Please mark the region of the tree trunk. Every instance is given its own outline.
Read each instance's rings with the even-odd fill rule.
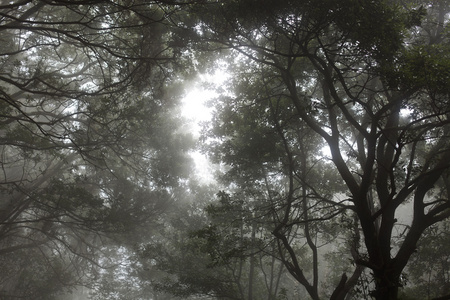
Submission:
[[[390,272],[383,268],[383,270],[378,271],[374,271],[375,285],[375,290],[371,293],[373,297],[377,300],[397,300],[398,294],[398,289],[400,285],[400,278],[391,272]]]
[[[253,291],[254,271],[254,267],[255,269],[254,262],[254,251],[253,246],[255,242],[256,232],[256,226],[255,221],[253,221],[252,226],[251,240],[252,246],[252,250],[251,248],[252,253],[249,259],[250,259],[249,279],[248,299],[249,300],[253,300]]]

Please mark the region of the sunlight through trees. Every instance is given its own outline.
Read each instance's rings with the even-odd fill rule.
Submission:
[[[450,254],[449,250],[450,186],[449,91],[450,84],[449,1],[291,0],[13,0],[0,2],[0,270],[0,299],[124,300],[213,299],[314,299],[347,300],[448,299],[450,295]]]

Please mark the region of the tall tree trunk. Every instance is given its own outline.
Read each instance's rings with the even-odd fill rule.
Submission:
[[[375,291],[371,294],[377,300],[397,300],[398,296],[399,283],[400,279],[399,277],[391,272],[385,268],[379,271],[374,271],[375,285]]]
[[[256,226],[255,221],[253,221],[252,226],[251,240],[252,248],[252,253],[249,259],[250,259],[249,272],[249,281],[248,296],[248,300],[253,300],[253,291],[254,271],[254,259],[253,246],[255,242],[256,232]]]

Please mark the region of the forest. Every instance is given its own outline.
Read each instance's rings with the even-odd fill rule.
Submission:
[[[0,300],[65,300],[238,300],[424,300],[450,300],[450,0],[0,0]],[[200,177],[198,156],[207,163]],[[201,88],[205,93],[191,94],[194,85]],[[204,104],[203,108],[193,108],[194,100]]]

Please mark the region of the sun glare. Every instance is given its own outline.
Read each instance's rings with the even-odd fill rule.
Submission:
[[[191,129],[196,136],[200,133],[201,127],[200,123],[210,120],[212,112],[212,109],[206,106],[206,102],[212,98],[216,95],[214,91],[202,89],[200,87],[196,86],[189,92],[183,100],[183,104],[182,113],[183,117],[187,118],[190,123],[192,127]]]
[[[197,136],[200,134],[201,127],[201,123],[210,120],[212,115],[212,109],[206,105],[206,102],[219,95],[213,88],[223,84],[228,77],[226,71],[222,69],[218,69],[214,74],[204,74],[200,75],[197,81],[193,83],[187,94],[182,101],[182,115],[190,121],[192,127],[191,129],[193,134]],[[207,88],[206,86],[212,86],[211,88]]]
[[[198,80],[191,85],[187,94],[182,101],[182,116],[189,121],[189,130],[196,138],[200,138],[200,133],[202,129],[202,123],[211,120],[213,109],[207,106],[207,102],[218,95],[214,88],[222,85],[228,77],[228,75],[224,69],[219,69],[213,74],[204,74],[199,76]],[[192,151],[190,154],[195,163],[197,176],[202,182],[209,183],[213,182],[213,169],[211,163],[204,154],[197,150],[198,151]],[[207,86],[211,86],[211,88],[207,88]]]

